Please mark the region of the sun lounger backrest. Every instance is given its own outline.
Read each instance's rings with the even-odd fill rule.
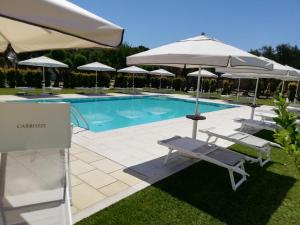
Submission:
[[[19,150],[48,149],[52,148],[55,149],[65,149],[70,147],[71,139],[70,112],[70,108],[69,104],[61,103],[0,103],[0,152],[6,152]]]

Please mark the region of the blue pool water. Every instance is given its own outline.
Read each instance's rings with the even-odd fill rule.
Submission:
[[[64,99],[63,102],[68,102],[79,110],[87,121],[91,131],[98,132],[137,125],[175,118],[182,117],[188,114],[193,114],[195,109],[195,105],[194,101],[185,100],[160,96],[150,97],[152,96],[136,96],[134,97],[119,97],[97,98],[71,99]],[[202,102],[199,103],[199,109],[201,113],[221,110],[235,107],[231,105]],[[42,100],[42,102],[58,102],[63,100]]]

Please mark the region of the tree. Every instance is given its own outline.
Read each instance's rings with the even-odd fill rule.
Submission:
[[[75,69],[76,68],[79,66],[83,65],[87,63],[87,59],[84,55],[78,54],[76,55],[75,55],[73,63]]]

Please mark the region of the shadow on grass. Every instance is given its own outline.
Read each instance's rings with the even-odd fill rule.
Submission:
[[[228,171],[224,169],[206,162],[201,161],[152,185],[155,188],[173,197],[169,201],[176,199],[176,205],[170,210],[174,214],[186,214],[189,220],[184,219],[177,224],[188,224],[187,221],[201,221],[206,213],[215,219],[213,220],[232,225],[250,224],[257,225],[266,225],[271,217],[281,204],[287,193],[293,186],[296,181],[295,178],[274,173],[267,170],[268,166],[263,169],[256,164],[246,164],[246,170],[250,175],[247,181],[239,187],[237,191],[233,191],[231,188]],[[139,171],[139,167],[144,168],[150,168],[148,164],[158,164],[152,161],[129,168],[132,170]],[[196,213],[190,213],[188,208],[184,209],[186,204],[192,207],[193,211],[196,207]],[[141,199],[141,202],[135,207],[142,208],[144,203],[149,204]],[[156,204],[151,207],[159,207]],[[157,159],[161,163],[162,159]]]

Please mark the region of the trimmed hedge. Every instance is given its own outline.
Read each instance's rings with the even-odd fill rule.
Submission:
[[[288,86],[288,91],[287,95],[290,102],[293,102],[296,96],[296,92],[297,84],[293,82],[291,83],[289,83]]]
[[[62,73],[64,85],[64,88],[87,87],[95,87],[96,78],[95,74],[91,74],[74,72],[65,72],[63,73]],[[110,76],[107,74],[98,74],[98,87],[109,87],[110,83]]]
[[[177,91],[183,90],[181,91],[183,91],[186,85],[186,80],[182,78],[174,78],[173,81],[172,87]]]
[[[4,72],[0,70],[0,88],[4,88],[5,86],[5,76]]]

